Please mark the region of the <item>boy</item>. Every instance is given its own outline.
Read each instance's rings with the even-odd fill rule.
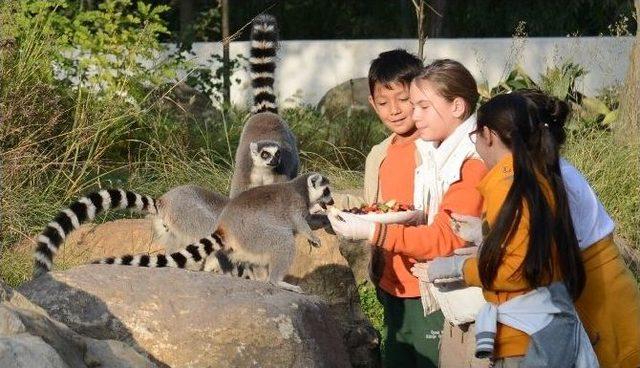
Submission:
[[[420,59],[404,50],[398,49],[381,53],[371,64],[368,77],[370,93],[369,102],[382,122],[392,133],[388,138],[372,148],[366,159],[364,189],[364,202],[368,204],[387,201],[393,199],[403,204],[413,204],[415,171],[416,167],[416,128],[412,118],[413,107],[409,99],[409,87],[412,79],[422,71],[423,65]],[[438,363],[438,347],[444,318],[440,311],[424,316],[417,279],[409,271],[413,263],[407,256],[382,251],[380,247],[375,247],[371,262],[371,278],[377,289],[378,298],[384,309],[384,325],[386,333],[383,344],[383,366],[388,367],[436,367]],[[357,198],[349,197],[341,201],[343,209],[356,206],[363,201]]]

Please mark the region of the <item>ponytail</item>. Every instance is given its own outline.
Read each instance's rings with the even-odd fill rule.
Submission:
[[[560,174],[558,138],[564,139],[564,135],[560,136],[557,127],[562,127],[567,116],[556,115],[561,119],[555,122],[548,119],[551,115],[547,109],[538,107],[533,101],[515,93],[495,97],[479,108],[478,115],[478,130],[485,126],[495,132],[512,151],[514,163],[514,174],[513,183],[479,254],[479,265],[480,277],[484,287],[491,288],[504,255],[504,244],[510,241],[517,228],[521,225],[522,215],[526,208],[529,212],[529,243],[522,270],[524,279],[534,288],[548,284],[553,279],[554,259],[559,261],[562,278],[570,293],[576,299],[584,288],[585,274],[577,241],[570,216],[566,191]],[[544,181],[538,180],[540,176],[547,179],[555,199],[555,208],[551,207],[549,201],[545,195]]]

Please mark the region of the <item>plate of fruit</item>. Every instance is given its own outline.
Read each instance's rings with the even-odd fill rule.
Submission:
[[[400,203],[395,200],[388,200],[390,201],[355,207],[347,210],[343,210],[346,216],[353,215],[367,220],[372,222],[387,223],[404,223],[417,220],[420,217],[417,215],[423,211],[415,210],[414,206]]]

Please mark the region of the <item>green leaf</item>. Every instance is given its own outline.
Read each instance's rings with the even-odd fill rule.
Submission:
[[[614,122],[618,120],[619,114],[619,109],[616,109],[605,115],[605,117],[602,122],[603,126],[611,127]]]
[[[586,109],[589,112],[602,115],[606,115],[612,112],[611,111],[604,102],[596,98],[592,97],[585,97],[582,101],[582,107]]]

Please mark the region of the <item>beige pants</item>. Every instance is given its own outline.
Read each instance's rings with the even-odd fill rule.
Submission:
[[[453,326],[450,322],[445,321],[441,336],[439,360],[439,366],[443,368],[486,368],[490,366],[490,361],[487,359],[479,359],[475,357],[475,325],[472,323],[459,326]]]

